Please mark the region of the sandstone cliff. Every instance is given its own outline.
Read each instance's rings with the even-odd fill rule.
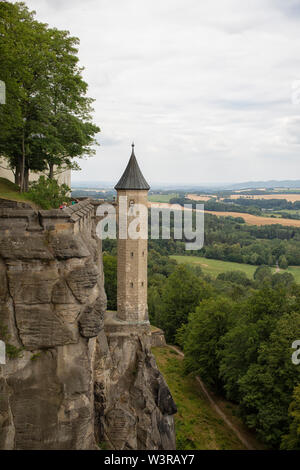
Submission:
[[[151,337],[148,323],[132,325],[116,320],[114,312],[107,312],[101,249],[101,242],[95,235],[95,208],[91,201],[86,200],[64,211],[36,211],[24,204],[0,202],[0,339],[5,341],[7,349],[7,364],[0,366],[0,449],[96,449],[100,443],[111,449],[173,449],[175,445],[173,415],[176,409],[167,386],[157,367],[151,352]]]

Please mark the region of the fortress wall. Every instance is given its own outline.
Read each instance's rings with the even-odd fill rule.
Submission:
[[[101,241],[93,236],[92,226],[94,213],[94,208],[87,199],[65,210],[35,211],[30,206],[11,201],[5,201],[0,204],[0,338],[15,351],[14,357],[6,353],[6,364],[0,366],[0,393],[3,403],[0,407],[0,439],[0,449],[88,449],[97,448],[94,433],[94,361],[97,337],[104,328],[104,314],[106,307]]]
[[[8,163],[6,159],[0,156],[0,177],[5,178],[14,183],[15,181],[15,177],[13,172],[9,167]],[[65,184],[70,187],[71,187],[71,170],[68,169],[60,171],[58,174],[55,174],[55,178],[58,182],[60,184]],[[43,173],[35,173],[31,172],[29,176],[29,180],[30,182],[37,181],[42,174],[43,176]],[[54,174],[57,170],[55,166],[54,170]]]
[[[89,198],[65,209],[41,210],[37,211],[31,208],[29,204],[13,202],[13,201],[0,200],[0,231],[5,230],[12,231],[12,235],[16,230],[35,231],[41,231],[45,230],[50,231],[60,232],[64,231],[75,234],[84,231],[91,232],[95,209]]]
[[[175,449],[175,437],[173,414],[177,411],[171,395],[151,353],[150,325],[134,326],[105,313],[106,305],[101,240],[95,235],[96,211],[98,205],[87,199],[64,210],[35,211],[28,204],[0,200],[0,338],[13,349],[14,355],[6,355],[6,364],[0,367],[0,449],[95,449],[103,440],[110,449]]]

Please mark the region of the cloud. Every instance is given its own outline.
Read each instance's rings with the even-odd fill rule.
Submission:
[[[289,16],[295,17],[296,16],[300,16],[300,1],[298,0],[275,0],[274,5],[285,14]]]
[[[199,183],[284,178],[293,178],[299,169],[297,163],[298,147],[290,134],[296,130],[300,106],[292,100],[292,84],[300,78],[300,63],[298,47],[300,39],[300,19],[297,13],[300,2],[290,0],[252,0],[248,3],[237,0],[211,0],[205,3],[194,0],[153,0],[147,3],[136,0],[89,0],[84,2],[77,0],[27,0],[28,8],[37,10],[37,18],[61,29],[67,29],[81,40],[79,52],[81,64],[85,67],[84,76],[89,85],[89,95],[95,98],[95,120],[102,130],[96,157],[81,162],[82,172],[74,175],[73,179],[94,180],[97,174],[100,180],[117,181],[130,155],[132,139],[136,144],[136,153],[145,176],[151,182]]]

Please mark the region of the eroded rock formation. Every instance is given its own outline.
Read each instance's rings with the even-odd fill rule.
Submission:
[[[113,313],[107,312],[101,249],[101,242],[95,235],[95,207],[87,200],[63,211],[35,211],[23,204],[0,202],[0,338],[5,341],[7,349],[7,364],[0,366],[0,449],[96,449],[99,443],[105,441],[107,446],[114,449],[171,449],[175,447],[173,416],[176,409],[166,383],[158,370],[150,349],[151,340],[149,325],[130,325],[116,320]]]

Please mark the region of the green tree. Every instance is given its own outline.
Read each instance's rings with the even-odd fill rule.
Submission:
[[[167,341],[173,343],[175,340],[176,331],[180,326],[188,321],[188,314],[194,311],[199,302],[210,295],[211,289],[207,283],[196,276],[188,269],[183,265],[179,265],[166,281],[162,293],[162,298],[161,317],[157,326],[161,327],[165,332]]]
[[[220,340],[227,332],[231,314],[234,308],[234,303],[225,297],[220,297],[216,299],[211,298],[202,301],[196,309],[195,313],[190,313],[188,325],[185,330],[180,332],[184,339],[184,354],[185,352],[184,367],[186,372],[193,372],[199,374],[206,383],[218,388],[221,386],[219,370],[219,355],[221,348]]]
[[[107,296],[107,308],[110,310],[117,310],[117,260],[116,256],[105,253],[103,255],[103,262],[105,281],[105,289]]]
[[[295,331],[300,331],[300,312],[285,313],[276,323],[276,325],[269,338],[262,342],[258,349],[258,355],[256,363],[251,364],[245,375],[239,379],[239,386],[241,395],[240,406],[241,414],[248,426],[255,429],[259,436],[267,443],[274,447],[279,447],[283,433],[287,433],[289,422],[288,412],[294,388],[299,384],[299,370],[292,362],[291,358],[293,350],[291,346],[295,338]]]
[[[217,280],[227,281],[230,282],[234,283],[239,284],[246,287],[251,285],[251,282],[243,271],[235,270],[237,271],[229,271],[222,273],[218,274]]]
[[[288,263],[286,257],[283,255],[281,255],[278,261],[278,264],[281,269],[287,269],[288,267]]]
[[[291,423],[289,427],[289,433],[283,436],[281,445],[281,449],[286,450],[300,450],[300,384],[294,389],[293,396],[293,400],[289,407],[289,416],[291,420]]]
[[[285,313],[289,311],[291,307],[287,291],[282,288],[275,290],[267,287],[253,293],[249,298],[238,304],[233,312],[235,316],[233,320],[233,325],[220,341],[223,349],[220,358],[220,377],[222,378],[227,398],[237,402],[241,402],[241,389],[239,385],[239,380],[246,374],[249,367],[257,362],[259,348],[262,342],[268,339],[275,326],[278,319]]]
[[[59,172],[62,167],[79,168],[72,159],[94,153],[92,147],[95,142],[94,136],[100,129],[91,122],[91,99],[86,97],[87,85],[82,78],[82,70],[78,64],[77,50],[78,39],[70,36],[68,32],[52,29],[34,19],[34,12],[30,12],[24,3],[0,2],[0,79],[6,83],[6,104],[0,107],[0,152],[8,161],[15,174],[15,180],[22,190],[27,190],[29,171],[47,171],[49,177],[54,178],[54,165],[58,166]]]
[[[255,271],[253,276],[255,281],[257,281],[259,285],[260,284],[266,281],[271,281],[272,277],[272,272],[271,267],[262,265],[263,266],[258,266],[258,267]]]

